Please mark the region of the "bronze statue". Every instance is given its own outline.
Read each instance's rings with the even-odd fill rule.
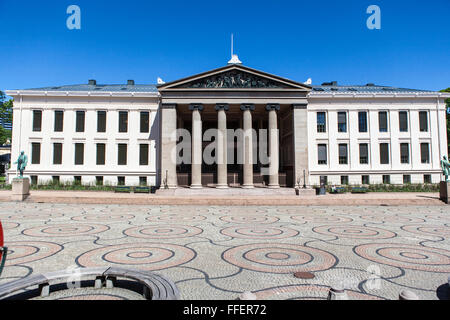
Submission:
[[[20,173],[19,178],[23,178],[23,173],[27,165],[28,159],[29,158],[25,155],[24,151],[21,151],[21,153],[16,162],[13,163],[16,164],[17,164],[17,169]]]
[[[450,163],[445,155],[444,155],[442,160],[441,161],[441,166],[443,170],[443,173],[445,177],[445,182],[449,182],[449,178],[448,178],[450,170]]]

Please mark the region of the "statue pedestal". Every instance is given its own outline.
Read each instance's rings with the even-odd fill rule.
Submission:
[[[449,203],[450,189],[450,182],[441,181],[440,184],[440,200],[441,200],[448,204]]]
[[[14,178],[12,182],[12,195],[11,197],[12,201],[23,201],[29,196],[30,184],[30,180],[27,178]]]

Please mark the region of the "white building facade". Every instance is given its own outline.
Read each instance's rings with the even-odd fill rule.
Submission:
[[[317,124],[308,126],[308,140],[310,179],[310,184],[320,184],[320,176],[326,176],[329,184],[338,185],[346,183],[353,184],[374,184],[389,183],[393,184],[416,183],[439,183],[441,175],[440,161],[447,151],[446,107],[441,93],[401,89],[388,91],[379,86],[366,86],[340,87],[339,91],[334,92],[323,86],[326,91],[314,91],[310,94],[308,102],[308,124]],[[325,121],[325,130],[320,124],[323,117]],[[353,88],[359,91],[348,91]],[[334,85],[329,88],[339,88]]]
[[[22,150],[28,155],[29,161],[25,173],[35,183],[78,181],[83,184],[145,185],[175,188],[192,185],[194,180],[196,186],[215,186],[219,178],[221,187],[228,185],[252,185],[292,187],[299,185],[319,185],[321,178],[331,185],[388,183],[393,184],[418,183],[438,183],[441,179],[440,159],[447,154],[446,108],[444,101],[449,95],[436,92],[373,85],[341,86],[334,82],[310,86],[235,64],[162,85],[137,85],[131,80],[125,85],[101,85],[92,80],[88,84],[23,90],[8,90],[7,94],[14,97],[12,149],[12,160],[15,161]],[[194,120],[198,129],[198,118],[201,122],[194,139],[201,139],[202,133],[207,127],[234,128],[276,128],[280,130],[278,141],[274,145],[278,151],[276,156],[277,170],[276,179],[260,177],[260,165],[223,166],[219,168],[203,165],[184,167],[171,162],[169,146],[173,147],[174,142],[167,138],[170,130],[182,127],[192,131]],[[202,152],[202,141],[192,140],[193,144]],[[15,164],[9,172],[11,180],[15,175]]]
[[[95,89],[96,85],[91,81],[91,85],[72,87],[72,91],[30,90],[14,92],[9,92],[15,99],[13,111],[13,133],[12,158],[14,162],[23,149],[28,157],[28,164],[25,175],[30,177],[33,183],[48,183],[56,180],[62,183],[80,180],[82,184],[104,184],[117,185],[121,179],[128,185],[139,185],[140,182],[151,185],[156,185],[156,147],[158,139],[158,124],[155,120],[159,105],[158,93],[153,87],[134,87],[131,92],[126,91],[131,85],[103,87],[104,91],[83,91],[84,87]],[[16,165],[12,165],[10,172],[10,180],[14,177]]]

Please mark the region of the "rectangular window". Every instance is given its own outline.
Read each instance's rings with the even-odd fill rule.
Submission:
[[[366,185],[370,184],[369,175],[362,175],[362,184],[366,184]]]
[[[54,143],[53,146],[53,164],[56,165],[61,165],[62,163],[62,147],[63,147],[62,143]]]
[[[40,110],[33,110],[33,132],[40,132],[42,129],[42,111]]]
[[[54,185],[58,185],[60,182],[60,176],[52,176],[52,182]]]
[[[119,132],[122,133],[126,133],[128,130],[128,112],[126,111],[120,111],[119,114]]]
[[[408,112],[406,111],[400,111],[399,114],[399,131],[402,132],[408,132]]]
[[[388,131],[388,127],[387,112],[385,111],[381,111],[378,113],[379,121],[379,132],[386,132]]]
[[[421,162],[422,164],[426,164],[430,163],[429,148],[429,144],[427,143],[421,143]]]
[[[38,183],[38,176],[31,176],[31,184],[33,185],[37,185]]]
[[[367,120],[367,112],[363,111],[362,112],[358,112],[358,118],[359,128],[359,132],[366,132],[368,131]]]
[[[97,132],[102,133],[106,132],[106,115],[107,117],[106,111],[98,111],[97,114]]]
[[[402,164],[407,164],[410,162],[409,159],[409,144],[407,143],[401,143],[400,146],[400,155],[401,159],[400,159]]]
[[[76,143],[75,146],[75,165],[83,165],[84,163],[84,144],[80,143]]]
[[[103,178],[104,180],[103,176],[96,176],[96,185],[98,186],[102,186],[103,184]]]
[[[368,164],[368,144],[366,143],[361,143],[363,144],[359,144],[360,160],[360,164]]]
[[[102,143],[100,143],[96,145],[96,165],[105,165],[105,157],[106,145]]]
[[[84,132],[85,130],[85,111],[76,111],[76,132]]]
[[[118,144],[118,165],[126,165],[127,163],[127,144]]]
[[[147,177],[139,177],[139,184],[142,186],[147,186]]]
[[[338,132],[347,132],[347,121],[346,112],[338,112]]]
[[[341,176],[341,185],[348,185],[349,183],[349,177],[347,176]]]
[[[387,143],[380,143],[380,164],[389,164],[389,144]]]
[[[32,143],[32,164],[40,164],[41,148],[41,144],[39,143]]]
[[[124,186],[125,184],[125,177],[123,176],[119,176],[118,179],[118,185],[120,186]]]
[[[320,185],[327,185],[328,183],[327,176],[320,176]]]
[[[326,132],[326,116],[325,112],[317,112],[317,132],[322,133]]]
[[[149,145],[147,144],[140,144],[140,153],[139,162],[141,166],[145,166],[148,165],[149,153]]]
[[[431,175],[429,174],[425,174],[424,177],[424,184],[430,184],[432,183],[431,179]]]
[[[148,133],[149,131],[149,112],[141,112],[140,115],[140,132],[143,133]]]
[[[63,132],[63,126],[64,112],[62,111],[58,111],[58,110],[53,114],[55,115],[54,130],[56,132]]]
[[[428,132],[428,113],[425,111],[420,111],[419,114],[419,118],[420,132]]]
[[[348,155],[347,144],[339,144],[339,164],[347,164],[348,162]]]
[[[74,176],[74,184],[77,185],[81,185],[82,179],[82,177],[80,176]]]
[[[383,182],[383,184],[390,184],[390,175],[384,175],[382,176]]]
[[[327,145],[325,144],[319,144],[318,147],[318,164],[327,164]]]
[[[411,184],[411,175],[403,175],[403,184]]]

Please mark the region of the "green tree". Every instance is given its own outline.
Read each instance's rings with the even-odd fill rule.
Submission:
[[[448,148],[448,152],[450,155],[450,98],[445,100],[446,105],[447,109],[446,117],[447,127],[447,132]],[[450,86],[449,88],[441,90],[439,91],[442,92],[449,92],[450,94]]]
[[[0,144],[5,144],[8,139],[11,140],[12,117],[12,115],[13,99],[7,100],[6,96],[1,90],[0,93]]]

